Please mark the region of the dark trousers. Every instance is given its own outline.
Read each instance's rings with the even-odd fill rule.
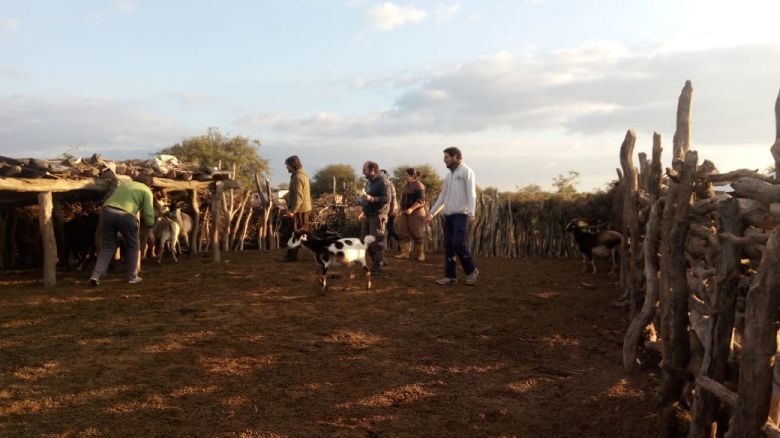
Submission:
[[[137,219],[132,215],[122,210],[103,206],[99,223],[99,232],[101,239],[101,246],[99,250],[96,264],[91,278],[99,279],[106,271],[112,259],[117,246],[117,233],[121,234],[126,246],[126,258],[127,280],[137,277],[139,252],[138,235],[139,225]]]
[[[361,235],[361,239],[368,235],[373,235],[376,239],[373,243],[369,245],[366,252],[371,257],[372,263],[372,269],[379,270],[384,259],[385,245],[385,234],[388,217],[385,215],[381,215],[377,216],[366,216],[362,222]]]
[[[289,219],[291,223],[292,228],[289,234],[291,235],[296,231],[302,229],[309,230],[309,220],[310,212],[304,212],[294,213],[293,217]],[[295,248],[291,248],[287,250],[286,258],[296,260],[298,256],[300,246]]]
[[[444,215],[443,236],[443,244],[445,252],[445,276],[449,278],[456,278],[456,257],[459,259],[464,270],[467,275],[472,273],[476,268],[472,257],[466,243],[468,226],[468,216],[464,214]]]
[[[395,238],[397,245],[400,241],[400,237],[399,233],[395,230],[395,222],[396,216],[388,216],[387,227],[387,244],[392,250],[392,239]]]

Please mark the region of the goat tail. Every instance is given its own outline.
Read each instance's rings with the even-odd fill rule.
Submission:
[[[372,235],[366,235],[363,239],[363,244],[367,246],[376,241],[376,237]]]

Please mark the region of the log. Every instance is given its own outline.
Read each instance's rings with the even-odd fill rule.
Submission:
[[[219,224],[221,219],[222,209],[222,202],[224,191],[224,182],[220,181],[215,184],[215,192],[213,193],[211,210],[214,219],[213,222],[213,226],[211,232],[211,258],[213,263],[220,263],[219,230]]]
[[[49,179],[21,178],[0,178],[0,190],[19,192],[37,192],[41,193],[46,192],[63,192],[75,190],[86,190],[103,192],[109,190],[110,184],[107,180],[91,178],[80,180]]]
[[[755,178],[745,177],[741,177],[731,184],[734,190],[733,196],[743,198],[749,198],[760,202],[767,207],[771,204],[780,202],[780,185],[776,185],[765,182]]]
[[[746,299],[745,324],[742,340],[742,353],[740,359],[740,373],[739,377],[740,399],[735,414],[734,430],[731,438],[743,438],[759,436],[768,418],[772,387],[772,368],[777,347],[775,320],[780,284],[780,227],[776,227],[771,234],[758,271],[754,277]]]
[[[635,318],[640,311],[642,303],[641,288],[642,277],[641,264],[640,224],[638,218],[637,196],[638,190],[638,174],[633,162],[633,153],[636,141],[636,132],[631,128],[627,133],[620,149],[620,160],[623,173],[623,230],[622,255],[621,260],[627,259],[627,263],[621,263],[621,272],[625,285],[625,294],[629,299],[630,318]]]
[[[57,248],[52,217],[53,201],[51,192],[38,193],[39,205],[39,222],[43,252],[43,283],[45,287],[52,287],[56,285]]]
[[[200,226],[201,216],[199,207],[198,192],[197,188],[190,191],[191,195],[191,208],[193,213],[192,218],[193,219],[192,234],[190,238],[190,251],[195,254],[200,253],[200,247],[199,243],[200,239]]]
[[[693,90],[691,81],[687,80],[682,90],[678,102],[676,121],[676,130],[673,139],[673,153],[672,160],[684,160],[685,154],[689,150],[690,144],[691,124],[690,126]]]
[[[663,361],[669,368],[683,368],[687,366],[690,350],[687,330],[688,322],[688,304],[687,265],[684,256],[684,251],[687,234],[690,203],[698,155],[696,151],[688,151],[681,165],[679,176],[680,183],[672,183],[663,215],[662,229],[661,278],[661,322],[663,345]],[[674,414],[673,404],[680,399],[684,381],[674,374],[664,372],[659,397],[662,412],[659,417],[661,434],[665,436],[675,436],[677,432],[677,420]]]
[[[707,180],[715,185],[726,185],[740,178],[747,177],[770,183],[773,181],[773,178],[762,174],[756,169],[755,170],[747,169],[740,169],[720,174],[707,175]]]
[[[724,386],[724,385],[713,379],[705,376],[700,376],[696,378],[696,383],[698,387],[703,389],[731,408],[736,408],[738,403],[738,398],[737,394]]]
[[[780,216],[775,215],[770,212],[768,205],[753,199],[743,198],[738,198],[740,214],[745,225],[766,229],[771,229],[780,223]]]
[[[780,181],[780,93],[778,93],[775,106],[776,130],[776,139],[773,145],[770,149],[770,151],[774,159],[775,165],[775,182]]]
[[[711,333],[705,346],[705,352],[697,385],[703,377],[705,384],[721,382],[725,380],[735,318],[736,300],[738,293],[739,269],[739,247],[726,239],[721,239],[717,261],[714,308],[709,314]],[[728,403],[731,399],[725,400],[719,396],[725,394],[716,387],[710,386],[707,392],[697,391],[694,400],[692,422],[689,437],[709,437],[713,435],[712,426],[716,419],[718,406],[715,398]],[[718,229],[725,234],[735,234],[741,232],[737,201],[733,199],[720,204],[718,215]],[[736,407],[736,394],[733,401]]]

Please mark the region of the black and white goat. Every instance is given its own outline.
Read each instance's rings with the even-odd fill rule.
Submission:
[[[347,267],[349,274],[347,289],[351,288],[352,281],[355,275],[352,269],[354,265],[359,264],[363,267],[367,281],[367,289],[371,289],[371,273],[366,261],[366,254],[367,246],[374,242],[375,237],[371,235],[366,236],[362,242],[359,238],[348,238],[332,237],[319,238],[310,232],[303,230],[296,230],[287,242],[287,248],[295,248],[302,245],[315,253],[316,259],[321,268],[318,280],[324,293],[327,289],[327,272],[330,265],[339,264]]]
[[[589,262],[592,267],[593,274],[597,272],[596,265],[594,261],[594,257],[605,258],[611,256],[612,262],[612,267],[610,273],[615,272],[617,265],[617,253],[620,249],[623,237],[621,233],[610,230],[605,230],[596,232],[590,230],[587,222],[582,219],[575,219],[566,224],[565,231],[573,234],[575,242],[580,252],[583,256],[583,272],[587,272],[587,266]]]

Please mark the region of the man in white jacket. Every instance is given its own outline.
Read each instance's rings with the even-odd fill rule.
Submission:
[[[445,179],[443,189],[426,218],[426,223],[430,224],[435,215],[444,209],[443,238],[443,244],[445,251],[445,276],[435,282],[442,285],[451,285],[457,283],[456,274],[456,257],[459,259],[466,275],[465,284],[472,285],[476,282],[479,271],[476,267],[466,243],[468,225],[475,222],[476,196],[476,185],[474,171],[463,162],[461,149],[455,147],[444,148],[444,162],[450,172]]]

